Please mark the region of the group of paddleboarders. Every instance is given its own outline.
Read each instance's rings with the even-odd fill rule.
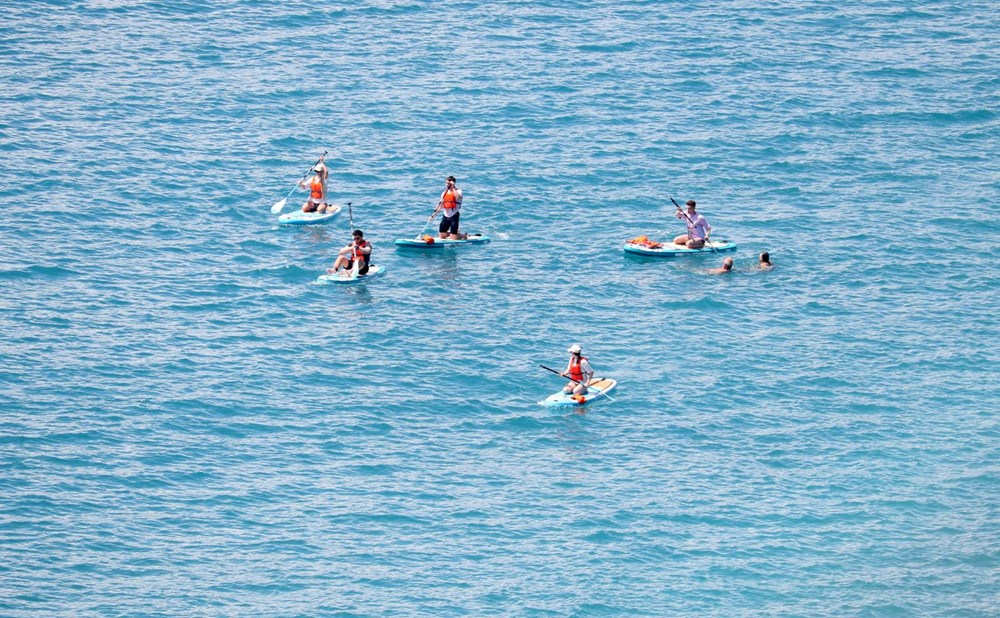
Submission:
[[[460,231],[459,226],[463,196],[454,176],[447,176],[445,187],[425,227],[441,212],[442,216],[438,229],[440,239],[465,240],[469,235]],[[572,344],[567,351],[570,355],[566,370],[559,372],[546,368],[569,380],[561,392],[580,402],[584,401],[595,373],[579,344]],[[361,230],[352,228],[352,241],[340,251],[332,267],[327,270],[328,274],[338,273],[342,269],[348,272],[355,271],[358,276],[368,274],[371,263],[373,247]],[[710,242],[712,227],[703,215],[697,212],[695,200],[687,200],[685,211],[675,202],[677,209],[676,218],[685,220],[687,232],[674,238],[672,243],[692,249],[700,249]],[[323,213],[335,207],[327,202],[327,183],[329,171],[321,157],[312,170],[315,175],[299,182],[299,186],[311,192],[302,207],[302,211]],[[732,271],[734,264],[733,257],[726,257],[721,267],[707,271],[711,274],[725,274]],[[773,268],[769,254],[764,252],[759,255],[758,269],[765,270]],[[645,245],[663,246],[643,236],[629,242],[640,242]],[[426,235],[427,243],[433,239]]]

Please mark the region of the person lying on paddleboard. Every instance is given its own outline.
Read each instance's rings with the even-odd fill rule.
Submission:
[[[327,189],[328,169],[321,158],[313,169],[316,174],[307,180],[303,179],[298,185],[302,188],[310,191],[310,195],[302,207],[302,212],[311,212],[324,213],[332,206],[326,202],[327,198]]]
[[[577,344],[573,344],[567,349],[571,355],[567,369],[560,375],[570,378],[572,381],[566,384],[563,390],[566,394],[583,395],[587,394],[588,390],[587,386],[593,377],[594,372],[586,357],[582,357],[582,348]]]
[[[680,245],[684,245],[692,249],[698,249],[704,247],[705,243],[711,232],[711,227],[707,221],[701,214],[696,212],[696,203],[693,199],[686,202],[687,210],[686,214],[678,206],[676,216],[679,219],[684,219],[688,229],[688,234],[679,236],[674,239],[674,243]]]
[[[730,257],[726,257],[723,262],[723,264],[721,267],[709,270],[708,273],[716,275],[725,274],[731,272],[734,264],[734,260]]]
[[[455,176],[449,176],[446,180],[446,188],[443,192],[432,216],[443,210],[442,220],[439,227],[440,239],[446,239],[462,240],[467,238],[467,234],[459,232],[459,225],[460,213],[463,197],[462,191],[457,186]]]
[[[327,274],[337,273],[341,267],[349,272],[354,268],[356,261],[358,266],[357,274],[360,276],[368,273],[371,257],[372,247],[371,243],[364,239],[362,230],[354,230],[352,242],[339,251],[339,255],[332,268],[328,269]]]

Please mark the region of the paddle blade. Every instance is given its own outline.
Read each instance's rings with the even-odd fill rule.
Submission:
[[[271,212],[275,214],[279,213],[285,206],[287,202],[287,197],[277,202],[271,207]]]

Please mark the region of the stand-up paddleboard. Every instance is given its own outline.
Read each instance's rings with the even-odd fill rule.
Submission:
[[[430,249],[438,249],[446,247],[456,247],[461,245],[476,244],[482,244],[490,242],[490,237],[479,234],[471,234],[465,239],[443,239],[427,235],[416,238],[395,239],[395,245],[401,247],[423,248]]]
[[[580,396],[571,394],[567,394],[560,390],[560,391],[551,395],[544,400],[538,402],[539,404],[547,407],[566,406],[582,406],[599,399],[609,399],[601,394],[612,390],[618,384],[615,380],[608,378],[595,378],[590,381],[587,394]]]
[[[279,224],[288,225],[305,225],[320,224],[328,222],[335,218],[340,212],[342,207],[337,205],[323,213],[311,212],[305,212],[298,210],[281,215],[278,219]]]
[[[358,283],[379,277],[385,273],[386,267],[376,264],[371,264],[366,275],[355,275],[354,270],[350,271],[344,270],[337,273],[320,275],[314,283],[318,285],[333,284],[349,284]]]
[[[729,252],[735,252],[737,248],[737,243],[727,240],[711,240],[711,248],[707,243],[703,248],[692,249],[682,245],[677,245],[672,242],[660,243],[634,243],[627,240],[623,247],[624,252],[639,255],[661,257],[675,257],[691,255],[698,255]]]

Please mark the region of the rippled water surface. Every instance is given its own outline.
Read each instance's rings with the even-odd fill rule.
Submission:
[[[297,3],[95,2],[5,3],[0,15],[0,615],[52,615],[983,616],[1000,612],[1000,455],[998,355],[1000,140],[1000,13],[995,2],[424,2]],[[280,228],[269,210],[327,149],[331,193],[372,241],[387,276],[356,286],[312,286],[348,238],[350,216],[309,228]],[[711,276],[721,256],[667,260],[626,257],[621,242],[640,233],[663,239],[683,232],[669,199],[695,199],[719,237],[739,242],[734,274]],[[464,228],[493,237],[489,245],[434,252],[393,249],[393,240],[420,232],[449,173],[465,191]],[[562,366],[573,342],[580,343],[599,374],[619,380],[613,398],[574,413],[536,405],[562,383],[537,365]],[[758,252],[770,251],[776,270],[755,271]]]

